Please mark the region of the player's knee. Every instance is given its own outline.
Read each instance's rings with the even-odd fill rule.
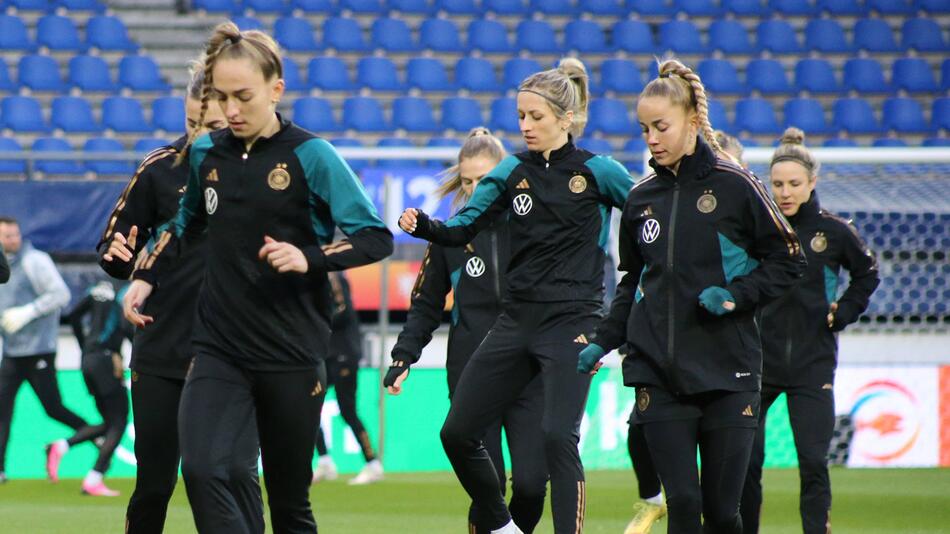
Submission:
[[[513,498],[525,501],[539,501],[543,503],[546,495],[547,475],[525,475],[513,474],[512,479],[512,490]]]
[[[703,502],[701,494],[697,487],[696,491],[679,492],[667,487],[667,505],[671,516],[676,515],[682,517],[698,517],[703,511]]]
[[[468,428],[464,425],[459,424],[451,418],[448,418],[443,425],[439,435],[444,448],[447,452],[467,449],[475,446],[477,442],[472,436]]]
[[[799,457],[799,468],[803,483],[807,479],[818,479],[827,478],[827,459],[825,455],[820,454],[818,455],[807,455]]]
[[[549,459],[561,457],[566,454],[577,454],[578,435],[574,431],[564,428],[559,429],[544,429],[544,441],[545,451]]]
[[[738,509],[733,508],[726,510],[715,510],[704,514],[704,532],[711,534],[731,534],[742,531],[742,521]]]

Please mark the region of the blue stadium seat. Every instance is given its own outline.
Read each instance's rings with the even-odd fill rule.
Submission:
[[[821,104],[817,99],[811,98],[795,98],[784,101],[783,108],[784,121],[783,125],[785,128],[793,126],[799,128],[808,134],[823,135],[835,133],[835,130],[829,126],[825,118],[824,111]]]
[[[162,148],[170,144],[168,140],[162,138],[148,137],[140,138],[134,143],[133,151],[139,154],[145,155],[159,148]]]
[[[309,131],[319,134],[341,132],[343,128],[335,118],[330,101],[324,98],[307,96],[296,99],[293,105],[293,121],[299,126]]]
[[[56,5],[63,8],[72,13],[87,12],[99,14],[104,13],[106,9],[106,6],[98,0],[56,0]]]
[[[753,54],[755,50],[749,38],[749,33],[744,25],[740,22],[734,19],[717,19],[712,22],[708,28],[709,48],[712,50],[718,50],[726,54]]]
[[[351,81],[347,67],[343,60],[339,57],[333,56],[321,56],[312,58],[308,64],[307,85],[324,90],[335,91],[347,91],[355,89],[356,85]]]
[[[861,93],[887,93],[892,91],[890,84],[886,82],[881,65],[876,60],[869,58],[851,58],[846,61],[843,68],[843,74],[842,79],[844,89],[848,91],[852,90]]]
[[[950,58],[946,58],[941,63],[941,84],[940,88],[944,91],[950,90]]]
[[[54,51],[68,51],[81,52],[86,49],[86,45],[81,41],[78,29],[72,18],[58,15],[45,15],[38,20],[36,28],[37,44]]]
[[[859,147],[858,143],[854,139],[837,137],[838,138],[830,138],[825,140],[823,144],[824,147],[835,148],[844,148]]]
[[[5,92],[13,92],[16,90],[16,86],[11,78],[6,61],[0,58],[0,91]]]
[[[336,138],[330,139],[330,143],[336,148],[353,147],[363,147],[364,145],[359,139],[346,137]],[[369,166],[369,161],[365,159],[346,158],[346,162],[354,172],[359,172]]]
[[[240,4],[239,0],[194,0],[193,7],[200,12],[219,14],[235,14],[240,12]]]
[[[185,102],[184,98],[175,96],[168,96],[155,99],[152,103],[152,127],[157,130],[162,130],[169,133],[184,133],[186,120],[185,106]]]
[[[756,28],[756,42],[757,46],[760,50],[767,51],[778,54],[793,54],[802,52],[804,48],[800,45],[795,31],[789,22],[781,19],[771,19],[760,22]]]
[[[424,165],[420,160],[404,159],[391,159],[381,158],[376,161],[377,167],[394,168],[412,168]],[[384,148],[414,148],[415,146],[411,139],[403,137],[382,137],[377,143],[377,147]]]
[[[938,86],[936,80],[928,62],[922,58],[912,57],[896,59],[892,65],[892,85],[897,89],[901,89],[915,93],[924,93],[935,92]]]
[[[14,174],[21,175],[26,172],[26,164],[25,160],[16,160],[10,159],[8,160],[0,160],[0,174]],[[16,139],[11,137],[0,137],[0,152],[13,152],[22,151],[22,147]]]
[[[590,103],[587,130],[593,132],[599,132],[610,135],[633,135],[637,130],[630,118],[630,113],[626,105],[622,100],[613,98],[600,98],[594,100]]]
[[[922,107],[916,100],[904,97],[892,97],[884,100],[882,107],[882,122],[885,129],[897,131],[899,133],[918,133],[931,131],[925,119]]]
[[[433,110],[427,99],[418,97],[408,96],[404,96],[393,99],[392,108],[392,120],[394,128],[404,130],[415,133],[420,132],[429,133],[433,133],[439,130],[438,126],[435,120]]]
[[[524,0],[483,0],[481,6],[483,10],[503,16],[518,15],[525,15],[529,13],[528,6]]]
[[[6,14],[0,14],[0,49],[5,50],[14,50],[31,52],[36,50],[36,45],[30,37],[25,23],[19,16]]]
[[[61,76],[57,62],[51,56],[41,55],[24,55],[18,62],[18,68],[19,84],[34,91],[51,92],[62,92],[66,90],[66,86]]]
[[[736,118],[734,128],[738,131],[745,131],[751,134],[759,135],[766,134],[776,134],[780,132],[780,128],[772,105],[768,100],[755,97],[743,99],[737,101],[735,107],[735,114]]]
[[[901,43],[904,49],[913,49],[923,52],[941,52],[947,50],[940,26],[934,19],[928,18],[911,18],[903,21],[901,33],[902,34]]]
[[[518,23],[516,30],[516,48],[534,53],[557,53],[561,51],[562,47],[558,42],[553,28],[547,21],[541,20],[525,19]]]
[[[434,8],[433,3],[429,0],[388,0],[388,5],[390,9],[401,13],[406,13],[427,15],[434,12]]]
[[[719,2],[715,0],[674,0],[673,5],[676,12],[685,14],[691,16],[718,17],[722,15],[723,10]]]
[[[577,143],[578,147],[595,154],[601,154],[608,155],[614,152],[612,145],[608,140],[601,138],[586,137],[586,136],[580,139]]]
[[[828,94],[841,92],[841,88],[837,80],[833,67],[830,62],[824,59],[816,58],[806,58],[798,61],[795,68],[795,85],[798,91],[807,91],[811,93]]]
[[[477,100],[467,97],[453,97],[443,100],[441,111],[441,121],[443,129],[448,129],[455,130],[459,132],[465,132],[473,128],[484,124],[481,108]]]
[[[883,15],[908,15],[913,13],[915,9],[914,0],[866,0],[866,4],[869,10],[878,12]]]
[[[709,120],[714,129],[719,129],[733,134],[734,130],[732,123],[729,120],[725,107],[721,101],[714,99],[709,99],[707,103],[708,107],[708,114]]]
[[[75,161],[69,160],[39,160],[35,162],[35,169],[39,172],[52,175],[77,175],[86,173],[84,167]],[[67,139],[52,137],[41,137],[34,140],[32,150],[38,152],[74,152]]]
[[[571,16],[576,14],[578,10],[576,4],[573,0],[529,0],[529,4],[530,12],[542,13],[546,15],[563,16]]]
[[[340,10],[348,10],[354,13],[383,15],[387,11],[382,0],[339,0],[338,2]]]
[[[731,94],[744,95],[748,93],[747,87],[739,78],[738,71],[733,63],[725,59],[705,59],[700,61],[697,67],[697,72],[701,78],[706,88],[715,94]]]
[[[769,0],[768,3],[770,8],[775,12],[790,16],[814,16],[818,14],[818,9],[813,0]]]
[[[283,77],[285,84],[285,91],[290,93],[301,92],[307,90],[306,84],[304,83],[301,75],[299,66],[296,61],[288,57],[282,57],[283,69]]]
[[[656,50],[656,45],[654,41],[652,31],[647,23],[641,20],[625,19],[617,22],[612,26],[611,34],[614,47],[620,50],[631,53],[653,54]]]
[[[488,53],[506,53],[514,50],[509,40],[507,30],[503,24],[495,20],[483,19],[474,19],[468,26],[467,32],[468,34],[468,47],[472,50],[478,50]]]
[[[602,27],[596,22],[589,20],[572,20],[565,26],[564,33],[564,41],[565,49],[585,53],[605,53],[611,51],[613,47],[608,42]]]
[[[319,14],[325,16],[335,14],[337,11],[334,0],[290,0],[290,8],[294,14]]]
[[[371,30],[371,40],[373,48],[382,49],[391,52],[410,52],[417,51],[421,48],[413,39],[411,30],[404,20],[395,18],[379,18],[372,23]]]
[[[922,146],[927,147],[950,147],[950,137],[931,137],[923,140]],[[4,162],[0,162],[0,166],[2,166]]]
[[[288,12],[288,4],[283,0],[243,0],[243,7],[246,12],[252,14],[266,13],[273,14],[283,14]]]
[[[842,98],[835,101],[833,108],[833,125],[852,134],[879,134],[884,132],[878,121],[870,104],[862,98]]]
[[[503,85],[505,89],[517,89],[523,80],[534,73],[540,72],[543,68],[535,59],[527,58],[511,58],[504,63],[503,68]]]
[[[600,66],[601,80],[601,89],[607,91],[611,91],[622,94],[637,94],[642,91],[644,86],[641,73],[636,64],[632,60],[613,58],[604,61]]]
[[[426,142],[425,146],[434,148],[438,147],[442,147],[461,148],[462,144],[461,140],[455,137],[432,137]]]
[[[9,0],[5,3],[19,11],[26,11],[49,12],[51,6],[49,0]]]
[[[611,16],[621,16],[625,14],[623,0],[578,0],[578,8],[584,12],[596,15]]]
[[[122,58],[118,66],[118,82],[121,87],[141,92],[156,91],[165,92],[170,90],[171,86],[162,79],[161,73],[158,65],[151,56],[128,55]]]
[[[457,85],[461,88],[473,91],[480,92],[484,91],[489,92],[499,91],[501,88],[495,74],[494,68],[491,62],[483,58],[467,57],[463,57],[456,63],[455,78]]]
[[[671,50],[677,53],[684,54],[697,54],[706,52],[708,47],[703,43],[698,29],[693,23],[687,20],[670,20],[660,24],[658,31],[658,50],[665,51]]]
[[[242,16],[237,16],[231,17],[231,21],[235,23],[241,31],[260,30],[264,29],[263,23],[258,18],[240,15]]]
[[[871,52],[896,52],[900,50],[895,39],[893,32],[889,24],[885,20],[877,18],[861,18],[855,23],[853,31],[853,43],[856,49]]]
[[[488,127],[494,131],[500,131],[508,133],[517,133],[521,131],[518,123],[517,104],[514,98],[503,97],[494,99],[490,106],[490,115]]]
[[[843,28],[836,20],[827,18],[809,20],[805,28],[805,47],[809,50],[817,51],[825,53],[844,53],[853,51],[854,47],[847,40]]]
[[[818,0],[820,10],[831,15],[862,16],[867,13],[866,7],[861,0]]]
[[[623,151],[635,155],[630,158],[622,162],[635,179],[643,173],[644,161],[643,153],[646,149],[646,144],[642,137],[633,137],[623,144]]]
[[[99,133],[103,130],[101,125],[95,119],[92,108],[89,102],[83,98],[71,96],[61,96],[53,99],[51,105],[51,126],[55,129],[59,129],[67,133]]]
[[[932,104],[931,125],[933,130],[938,130],[943,129],[950,132],[950,97],[941,97],[935,99]]]
[[[722,0],[722,5],[725,10],[737,16],[743,16],[764,17],[770,15],[770,8],[763,4],[762,0]]]
[[[626,10],[621,9],[616,15],[620,16],[631,10],[641,15],[652,16],[671,16],[675,14],[672,4],[665,0],[628,0],[626,6]],[[580,0],[583,5],[586,0]]]
[[[400,80],[397,69],[393,61],[386,57],[362,57],[357,64],[357,84],[370,89],[380,91],[400,91],[405,89],[405,84]]]
[[[320,46],[317,42],[315,29],[307,19],[301,17],[285,16],[276,19],[274,23],[274,35],[278,43],[283,49],[293,52],[311,52],[319,50]]]
[[[454,15],[476,15],[480,13],[480,11],[474,0],[433,0],[439,9]]]
[[[355,97],[348,97],[344,100],[343,107],[343,124],[344,128],[365,132],[381,132],[390,131],[391,128],[384,116],[383,109],[379,101],[372,97],[367,97],[357,96]]]
[[[2,119],[3,127],[11,129],[15,132],[26,132],[47,133],[50,129],[43,117],[42,109],[39,102],[32,97],[24,96],[9,96],[0,101],[0,115]]]
[[[917,0],[917,5],[918,9],[926,11],[928,13],[946,13],[950,12],[950,3],[947,3],[946,0]]]
[[[793,89],[785,74],[784,68],[779,61],[772,59],[756,59],[751,61],[747,64],[746,75],[746,85],[752,90],[761,92],[763,94],[786,94],[792,92]]]
[[[900,138],[894,137],[884,137],[880,138],[877,138],[872,141],[872,147],[907,147],[908,145],[906,141]]]
[[[356,19],[337,17],[326,18],[322,25],[323,43],[324,47],[346,52],[362,52],[369,51],[370,48],[364,40],[362,31]]]
[[[86,160],[84,163],[87,171],[102,175],[116,175],[129,176],[134,173],[135,168],[131,161],[99,160]],[[124,152],[125,150],[121,142],[113,138],[94,137],[86,140],[82,147],[82,151],[87,153],[106,152]]]
[[[444,65],[440,60],[434,58],[424,57],[417,57],[409,59],[406,66],[407,78],[407,85],[411,88],[415,88],[424,91],[455,91],[455,86],[450,80]]]
[[[102,123],[105,128],[121,133],[147,133],[152,131],[151,127],[147,124],[141,104],[136,98],[113,96],[102,100]]]
[[[130,39],[126,26],[118,17],[107,15],[98,15],[90,18],[86,26],[86,41],[89,46],[106,51],[117,51],[134,52],[138,50],[138,45]]]
[[[430,18],[423,21],[420,27],[420,40],[422,47],[428,49],[438,52],[462,52],[464,49],[460,37],[461,33],[459,29],[453,21],[447,19],[437,18]]]

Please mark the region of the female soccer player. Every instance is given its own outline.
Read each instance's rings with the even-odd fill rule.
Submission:
[[[591,378],[575,373],[577,346],[587,344],[586,335],[600,317],[603,298],[603,276],[610,207],[621,206],[633,182],[624,167],[608,157],[594,154],[574,146],[573,137],[581,134],[587,119],[588,77],[580,61],[568,57],[557,68],[534,74],[522,81],[517,96],[519,125],[528,150],[506,158],[482,179],[462,211],[443,223],[412,207],[400,217],[400,227],[415,236],[446,246],[462,246],[501,217],[508,217],[511,258],[506,272],[507,298],[504,310],[460,377],[441,436],[447,454],[464,488],[491,520],[491,529],[504,533],[518,531],[503,500],[495,468],[480,441],[486,429],[499,419],[537,374],[541,374],[544,391],[544,450],[551,479],[554,528],[557,534],[580,532],[585,516],[585,481],[578,450],[579,430]]]
[[[701,515],[705,518],[705,532],[742,533],[738,504],[758,419],[761,352],[754,316],[757,305],[782,294],[795,280],[803,267],[799,241],[759,181],[736,164],[715,155],[720,150],[708,121],[705,90],[698,76],[678,61],[668,60],[659,65],[659,77],[648,84],[640,95],[637,112],[655,173],[637,183],[623,207],[619,242],[620,270],[625,272],[607,318],[597,328],[590,345],[579,354],[578,372],[596,371],[603,353],[626,343],[628,355],[623,362],[625,385],[637,387],[636,420],[642,427],[655,465],[666,492],[669,515],[668,532],[680,534],[702,533]],[[701,482],[696,463],[697,445],[702,459]]]
[[[160,534],[163,530],[168,504],[176,485],[180,460],[178,433],[178,408],[188,366],[193,356],[191,338],[198,293],[202,283],[206,260],[206,241],[203,233],[191,237],[182,254],[183,258],[173,271],[168,272],[163,286],[152,295],[143,312],[157,319],[146,329],[137,328],[133,339],[131,393],[136,438],[134,443],[137,468],[135,487],[127,509],[127,533],[132,534]],[[226,119],[218,106],[208,109],[202,118],[201,96],[204,78],[204,59],[192,62],[186,101],[186,134],[172,143],[148,154],[118,200],[97,247],[100,266],[113,277],[128,281],[135,267],[135,259],[143,248],[151,250],[166,224],[175,214],[188,178],[189,167],[173,165],[191,135],[199,135],[225,127]],[[252,434],[236,461],[241,461],[256,473],[257,469],[258,446]],[[244,494],[252,498],[242,506],[251,510],[260,510],[259,488],[255,480]]]
[[[153,318],[139,311],[156,285],[161,286],[181,253],[182,238],[207,229],[208,251],[206,274],[199,296],[193,338],[195,354],[181,398],[180,438],[183,475],[199,532],[262,532],[255,516],[245,517],[235,492],[251,474],[232,465],[233,446],[256,419],[273,529],[277,532],[317,532],[309,501],[312,455],[325,381],[323,359],[328,351],[330,308],[327,272],[373,262],[392,253],[392,235],[378,216],[356,176],[331,145],[283,119],[275,110],[284,90],[280,51],[272,38],[259,31],[242,32],[231,22],[217,26],[207,44],[201,121],[212,97],[223,112],[230,127],[196,139],[188,146],[189,181],[177,215],[135,276],[124,302],[125,314],[135,325],[146,328]],[[349,238],[331,243],[335,225]]]
[[[131,326],[122,320],[122,310],[120,302],[124,289],[117,294],[113,285],[108,281],[100,281],[89,289],[84,297],[64,319],[70,324],[81,349],[81,371],[89,393],[94,397],[96,406],[103,420],[101,424],[83,427],[67,439],[61,439],[47,445],[47,475],[52,482],[58,482],[58,468],[63,455],[74,445],[102,438],[96,463],[83,479],[81,490],[83,494],[110,497],[118,496],[120,492],[108,488],[102,480],[109,468],[115,450],[118,446],[126,428],[129,409],[128,391],[125,386],[123,361],[119,353],[124,339],[131,338]]]
[[[446,362],[449,396],[452,400],[463,369],[502,311],[506,290],[504,271],[509,261],[508,224],[501,219],[481,232],[467,246],[447,248],[433,243],[427,248],[413,292],[407,321],[392,352],[394,364],[386,381],[391,394],[399,394],[404,387],[405,371],[420,358],[422,350],[430,341],[434,330],[439,326],[448,292],[453,291],[453,304]],[[516,525],[525,533],[533,532],[543,513],[547,476],[541,441],[541,424],[543,393],[540,377],[535,377],[516,400],[504,412],[501,418],[489,427],[482,441],[496,470],[502,494],[506,491],[507,481],[501,441],[501,428],[505,428],[512,464],[512,496],[509,509]],[[460,150],[457,164],[447,170],[439,192],[442,198],[454,194],[453,204],[460,205],[470,199],[479,181],[498,165],[506,154],[501,142],[484,127],[472,129]],[[490,531],[478,507],[474,502],[469,511],[470,531],[482,534]]]
[[[835,424],[833,387],[837,356],[837,333],[856,320],[867,307],[871,295],[880,282],[875,258],[853,227],[845,220],[821,208],[815,187],[817,183],[820,164],[804,145],[804,132],[789,127],[770,161],[770,182],[774,199],[801,239],[808,263],[803,279],[793,289],[761,311],[760,324],[763,351],[762,404],[756,436],[742,500],[744,533],[758,533],[762,495],[761,476],[764,459],[764,423],[768,409],[781,393],[785,393],[798,459],[801,486],[800,505],[803,532],[809,534],[830,532],[831,488],[827,465],[827,455]],[[838,298],[838,278],[842,268],[848,271],[850,280],[847,290]]]

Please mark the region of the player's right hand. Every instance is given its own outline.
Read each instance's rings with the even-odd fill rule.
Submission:
[[[399,395],[402,391],[402,384],[407,379],[409,372],[410,364],[403,360],[393,360],[392,364],[389,369],[384,379],[383,384],[387,389],[388,393],[395,395]]]
[[[606,353],[602,347],[596,343],[590,343],[579,353],[578,357],[577,372],[583,374],[594,374],[598,371],[602,364],[601,359]]]
[[[414,208],[406,208],[404,211],[399,220],[399,225],[402,230],[410,234],[411,234],[416,230],[418,210]]]
[[[103,256],[106,261],[111,262],[116,258],[124,262],[131,262],[134,255],[138,231],[136,226],[132,226],[129,232],[128,239],[119,232],[114,233],[113,238],[107,251]]]
[[[123,312],[126,319],[135,326],[141,328],[154,321],[153,317],[141,314],[140,311],[144,306],[146,300],[150,295],[153,290],[153,286],[143,280],[134,280],[130,285],[123,299]]]

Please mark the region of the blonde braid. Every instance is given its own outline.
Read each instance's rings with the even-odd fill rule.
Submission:
[[[709,146],[717,153],[725,153],[716,137],[715,132],[709,120],[708,111],[708,102],[705,88],[698,74],[677,60],[667,60],[660,66],[659,73],[668,75],[673,74],[683,80],[689,87],[692,102],[699,116],[703,136]]]

